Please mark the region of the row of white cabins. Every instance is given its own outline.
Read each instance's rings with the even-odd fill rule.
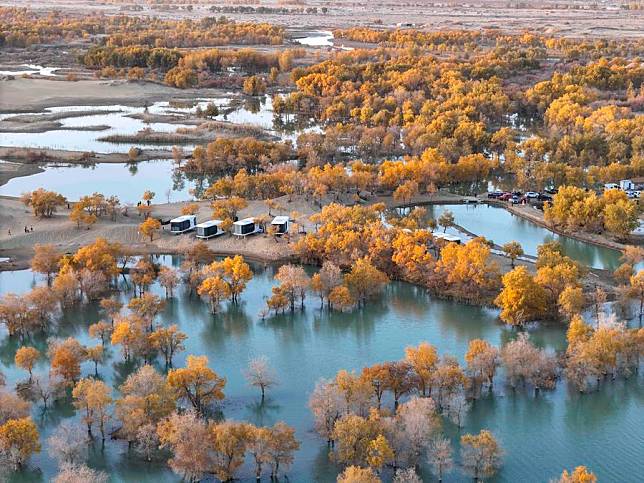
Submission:
[[[209,239],[223,234],[226,232],[221,227],[223,220],[210,220],[197,224],[197,220],[196,215],[183,215],[170,220],[170,229],[171,233],[176,235],[192,231],[196,231],[196,238],[203,239]],[[262,226],[255,222],[255,218],[247,218],[233,222],[231,232],[233,236],[244,237],[263,232]],[[288,233],[289,225],[290,220],[288,216],[276,216],[270,224],[276,227],[276,235],[280,236]]]

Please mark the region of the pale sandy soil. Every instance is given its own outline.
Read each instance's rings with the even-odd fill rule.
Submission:
[[[238,21],[274,23],[295,30],[325,30],[358,26],[373,26],[394,27],[400,23],[413,23],[419,28],[430,30],[442,30],[495,28],[513,32],[528,30],[549,34],[572,37],[643,37],[644,10],[624,11],[615,6],[627,1],[599,4],[590,0],[575,2],[525,2],[519,7],[515,1],[511,6],[504,0],[488,0],[484,2],[417,0],[356,2],[352,0],[341,0],[330,2],[323,0],[305,0],[298,7],[329,8],[328,14],[246,14],[224,13],[228,17]],[[146,2],[134,0],[100,4],[86,0],[33,0],[29,2],[31,8],[49,11],[53,9],[75,13],[86,11],[143,16],[157,16],[163,18],[188,18],[197,19],[206,16],[219,16],[223,14],[208,11],[212,1],[194,1],[193,10],[177,9],[176,5],[171,4],[167,7],[153,8]],[[121,6],[136,3],[144,7],[141,12],[121,11]],[[0,5],[25,6],[24,0],[0,0]],[[283,6],[276,0],[263,0],[260,5],[272,7]],[[554,6],[566,6],[575,8],[562,9]]]
[[[104,80],[83,80],[72,82],[57,80],[17,78],[11,80],[0,81],[0,112],[29,112],[40,111],[47,107],[79,105],[110,105],[114,104],[143,105],[156,101],[175,98],[214,97],[224,95],[223,91],[214,89],[184,90],[149,82],[130,82],[119,80],[108,81]]]
[[[0,187],[13,178],[32,175],[43,171],[38,165],[22,163],[4,162],[0,162]]]
[[[70,252],[84,245],[91,243],[98,237],[103,237],[113,242],[118,242],[138,253],[182,253],[190,244],[195,242],[194,233],[176,236],[170,234],[168,226],[157,234],[153,242],[139,234],[138,225],[143,219],[137,215],[135,207],[129,209],[129,216],[120,216],[116,222],[101,220],[89,229],[84,228],[78,229],[74,223],[69,220],[69,209],[61,209],[53,218],[35,218],[30,210],[15,198],[4,197],[0,199],[0,257],[11,257],[15,262],[10,268],[25,267],[31,257],[34,244],[55,244],[61,251]],[[265,235],[261,234],[239,239],[226,234],[209,240],[206,242],[215,253],[223,255],[241,254],[251,259],[266,261],[288,260],[292,254],[291,245],[284,239],[276,240]],[[308,231],[315,229],[307,217],[318,210],[312,205],[302,198],[295,198],[289,203],[285,197],[277,200],[284,209],[272,211],[272,216],[283,214],[287,215],[294,211],[301,212],[302,216],[298,221]],[[180,215],[181,207],[188,203],[177,203],[154,205],[153,216],[166,219]],[[240,212],[239,218],[268,214],[266,204],[262,201],[250,201],[249,206]],[[199,222],[211,219],[210,202],[199,202],[200,210],[197,216]],[[24,233],[24,226],[35,228],[33,232]],[[0,269],[9,269],[8,265],[0,264]],[[297,235],[292,235],[291,242],[295,239]]]

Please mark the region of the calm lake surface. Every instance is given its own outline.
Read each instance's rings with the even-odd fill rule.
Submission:
[[[616,250],[594,245],[565,236],[558,235],[542,227],[515,215],[502,208],[485,204],[456,204],[454,205],[424,205],[428,218],[438,219],[443,212],[448,210],[453,213],[456,224],[471,232],[493,241],[500,246],[511,241],[518,241],[526,254],[535,256],[537,252],[537,247],[545,242],[556,240],[562,245],[565,254],[589,267],[613,270],[619,266],[621,253]]]
[[[247,420],[257,424],[272,424],[280,419],[295,427],[302,446],[288,475],[291,482],[335,481],[336,469],[327,459],[327,445],[314,434],[307,401],[317,379],[332,376],[341,368],[358,370],[368,364],[402,358],[405,346],[427,341],[435,345],[441,354],[450,353],[462,360],[470,339],[483,338],[498,346],[513,338],[515,333],[497,322],[497,311],[433,299],[421,289],[405,283],[391,283],[382,297],[369,303],[367,309],[342,314],[319,311],[317,298],[308,297],[304,312],[261,320],[257,315],[270,294],[276,267],[254,266],[255,275],[237,307],[223,305],[221,313],[212,317],[205,303],[179,289],[160,318],[167,323],[177,323],[188,336],[186,351],[177,355],[175,366],[182,366],[187,354],[208,355],[211,367],[227,378],[223,411],[227,419]],[[506,451],[503,468],[493,482],[546,481],[560,474],[562,469],[586,463],[602,481],[638,482],[644,472],[644,387],[640,376],[608,383],[597,394],[579,395],[561,382],[555,391],[535,395],[522,390],[513,391],[498,382],[494,393],[475,403],[461,432],[447,422],[443,426],[455,444],[462,432],[475,432],[488,427],[498,437]],[[96,449],[90,463],[109,472],[113,481],[178,481],[177,477],[160,464],[147,464],[127,453],[125,444],[109,442],[103,455]],[[40,426],[44,452],[34,458],[29,470],[13,477],[13,481],[47,481],[56,471],[55,464],[46,454],[46,438],[63,419],[75,417],[72,408],[65,406],[49,411],[43,419],[36,409],[33,416]],[[268,393],[268,400],[261,406],[258,391],[247,387],[241,373],[251,356],[267,355],[282,383]],[[101,318],[94,306],[83,306],[64,314],[56,335],[77,337],[83,344],[96,344],[87,337],[87,327]],[[0,329],[0,368],[7,376],[9,388],[27,375],[12,365],[18,344]],[[133,368],[123,363],[119,351],[111,351],[107,363],[98,370],[105,381],[114,387],[121,384]],[[531,330],[532,340],[553,351],[565,349],[565,331],[559,326],[543,326]],[[27,291],[34,283],[34,275],[27,270],[0,273],[0,293]],[[445,481],[469,481],[456,470]],[[243,468],[242,481],[253,481],[251,468]],[[162,263],[179,265],[179,259],[161,256]],[[83,375],[93,373],[92,363],[83,365]],[[48,367],[44,360],[35,371],[44,374]],[[30,342],[40,349],[45,347],[44,339]],[[161,287],[155,286],[151,290],[162,296]],[[424,469],[425,482],[432,479]]]
[[[173,133],[179,128],[192,128],[196,126],[178,123],[148,122],[130,116],[145,114],[146,108],[120,105],[100,106],[84,105],[73,106],[50,107],[39,113],[29,113],[33,115],[105,111],[97,114],[81,115],[60,119],[63,128],[37,133],[15,132],[0,133],[0,146],[40,148],[101,153],[123,153],[128,151],[132,145],[145,149],[170,149],[169,145],[137,143],[116,143],[99,140],[107,136],[118,135],[133,135],[146,128],[159,132]],[[183,114],[194,113],[198,106],[203,110],[210,103],[215,104],[223,112],[212,119],[238,124],[248,124],[266,129],[269,133],[286,140],[295,141],[299,133],[306,131],[306,126],[283,125],[273,114],[271,96],[263,96],[256,98],[249,98],[242,102],[229,98],[206,98],[174,103],[167,101],[156,102],[147,107],[148,113],[162,115]],[[0,113],[0,119],[10,119],[14,114]],[[88,127],[105,127],[101,130],[87,130]],[[195,146],[189,145],[181,145],[186,150],[190,150]]]
[[[194,183],[185,180],[180,176],[175,176],[174,164],[173,160],[158,160],[156,161],[145,161],[131,164],[121,163],[102,163],[88,166],[76,165],[46,165],[43,172],[23,177],[14,178],[0,188],[0,195],[19,196],[25,192],[29,192],[41,187],[60,193],[71,200],[77,200],[81,197],[97,191],[109,196],[114,195],[118,196],[122,203],[136,203],[144,190],[149,189],[156,193],[159,204],[167,201],[165,195],[167,189],[172,190],[171,201],[191,200],[190,188],[194,187]]]

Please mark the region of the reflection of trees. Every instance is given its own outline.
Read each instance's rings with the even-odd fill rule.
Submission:
[[[76,416],[75,408],[73,406],[71,397],[66,399],[52,400],[49,404],[46,410],[42,407],[42,403],[35,405],[39,408],[34,413],[34,419],[41,429],[41,434],[47,430],[51,430],[55,428],[64,420]]]
[[[566,336],[560,325],[555,322],[550,323],[542,322],[530,327],[529,332],[530,341],[538,347],[546,349],[552,352],[560,352],[565,350],[566,346]],[[501,347],[512,341],[514,341],[523,330],[507,326],[503,326],[500,335],[500,345]]]
[[[264,96],[260,97],[249,97],[245,98],[243,106],[246,110],[254,114],[258,113],[261,109],[265,101],[265,97]]]
[[[273,330],[277,335],[281,343],[298,346],[303,343],[311,333],[307,323],[308,317],[307,310],[301,311],[299,309],[292,313],[287,312],[283,314],[272,315],[259,322],[262,326]]]
[[[561,387],[558,392],[562,393],[562,398],[567,393],[564,421],[566,425],[566,430],[572,435],[576,434],[580,437],[587,438],[588,428],[593,428],[593,432],[599,432],[602,427],[606,429],[618,427],[633,419],[633,411],[641,415],[641,407],[644,402],[644,387],[642,378],[639,374],[627,379],[621,379],[611,380],[607,378],[601,381],[598,390],[588,394],[580,394],[573,385],[560,383]]]
[[[138,164],[135,162],[131,163],[127,163],[127,166],[128,170],[132,176],[136,175],[138,172]]]
[[[191,318],[194,320],[203,320],[203,329],[201,333],[201,339],[209,348],[222,350],[231,337],[237,339],[245,339],[252,325],[252,320],[246,312],[245,305],[243,302],[237,305],[226,303],[217,314],[211,314],[207,307],[206,303],[200,300],[196,303],[190,305],[201,305],[200,316]],[[193,329],[185,329],[190,338]]]
[[[186,182],[192,183],[195,197],[200,198],[208,187],[216,180],[218,179],[218,176],[211,174],[188,172],[179,167],[175,167],[172,174],[173,190],[178,191],[185,189]]]
[[[304,130],[313,124],[307,116],[296,115],[292,117],[288,114],[281,115],[277,114],[274,114],[273,119],[273,129],[278,132],[289,134]]]
[[[430,298],[427,292],[424,288],[403,282],[393,282],[388,285],[386,297],[387,303],[392,310],[400,315],[420,317],[424,315],[430,306]]]
[[[132,360],[128,361],[121,360],[113,363],[112,366],[113,371],[112,376],[112,386],[116,388],[121,386],[125,381],[129,375],[133,373],[138,368],[139,364],[134,357]]]
[[[342,472],[343,468],[334,462],[329,456],[329,447],[320,439],[319,449],[312,462],[309,475],[310,481],[335,481],[338,474]]]
[[[246,405],[247,413],[248,414],[247,419],[252,423],[259,426],[266,426],[273,425],[277,420],[277,415],[281,411],[282,406],[278,404],[270,396],[266,396],[264,399],[258,398]]]
[[[182,169],[175,167],[172,172],[172,191],[180,191],[184,190],[185,186],[185,175]]]
[[[357,339],[365,339],[372,336],[375,328],[376,321],[381,319],[388,310],[386,304],[372,301],[364,308],[343,312],[317,308],[313,321],[313,329],[317,334],[334,335],[344,335],[348,332],[352,333]]]

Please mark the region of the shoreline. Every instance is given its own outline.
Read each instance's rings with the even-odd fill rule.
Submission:
[[[446,205],[451,204],[455,205],[472,203],[473,204],[485,204],[504,209],[510,213],[520,218],[528,221],[555,234],[593,245],[618,251],[623,252],[628,245],[609,239],[605,235],[591,234],[580,232],[570,233],[550,226],[539,216],[531,216],[526,209],[494,200],[483,199],[470,196],[462,196],[449,193],[450,197],[438,198],[432,198],[436,195],[430,195],[420,196],[421,200],[414,199],[410,202],[404,203],[393,203],[386,206],[391,209],[398,208],[407,208],[421,205]],[[644,237],[635,237],[631,235],[630,240],[633,245],[640,245],[644,244]],[[476,202],[468,201],[469,200],[476,200]]]
[[[597,234],[591,234],[583,232],[569,232],[555,228],[546,223],[542,216],[532,216],[524,209],[511,205],[507,205],[503,202],[492,202],[490,199],[483,202],[493,206],[497,206],[506,209],[508,212],[533,223],[555,234],[598,246],[622,252],[628,245],[607,238],[606,236]],[[640,245],[644,242],[641,238],[630,236],[630,239],[633,245]]]
[[[384,203],[388,209],[392,209],[426,205],[449,205],[466,204],[474,198],[443,191],[431,194],[416,196],[411,201],[402,203],[394,201],[392,196],[377,195],[368,201],[369,205],[377,203]],[[621,252],[625,249],[625,245],[605,239],[600,239],[596,236],[590,237],[582,233],[573,235],[557,230],[552,230],[543,220],[536,216],[531,216],[522,209],[484,200],[479,203],[506,209],[510,213],[551,232],[562,236],[566,236],[591,245],[598,246]],[[262,253],[255,247],[243,247],[238,244],[234,247],[220,247],[212,251],[224,256],[239,253],[250,259],[261,262],[293,260],[293,253]],[[15,177],[26,176],[44,171],[37,163],[0,163],[0,185]],[[172,248],[168,246],[150,246],[147,242],[141,247],[141,241],[131,243],[130,248],[135,252],[161,254],[173,254],[178,252],[179,248]],[[27,256],[23,250],[32,251],[34,242],[27,247],[13,248],[0,248],[0,256],[15,257],[17,265],[23,267],[26,263],[17,263],[21,259]],[[192,201],[186,200],[167,204],[152,205],[158,210],[164,213],[170,206],[173,211]],[[107,229],[122,227],[133,226],[133,223],[121,223],[103,222],[101,226],[106,225]],[[19,197],[5,195],[0,195],[0,205],[3,199],[10,203],[19,203]],[[261,200],[252,200],[250,211],[256,212],[265,202]],[[16,170],[8,175],[2,172],[2,166],[11,166]],[[0,264],[0,271],[13,270],[6,261]],[[198,202],[204,209],[209,210],[209,201]],[[83,244],[67,243],[66,249]],[[117,163],[122,162],[118,158],[107,162]],[[464,230],[470,236],[478,236],[477,234]],[[95,164],[91,163],[77,162],[77,164]],[[3,244],[9,240],[3,237]],[[157,211],[157,216],[162,214]]]
[[[9,272],[30,269],[33,252],[33,248],[21,248],[17,249],[0,249],[0,258],[10,258],[10,260],[5,262],[0,262],[0,272]],[[296,262],[296,258],[292,253],[275,257],[254,252],[248,253],[243,253],[238,250],[220,249],[218,250],[212,250],[214,257],[226,257],[240,255],[247,261],[264,264]],[[129,247],[129,253],[134,256],[151,255],[159,256],[168,255],[181,255],[180,249],[157,249],[145,246],[136,248]],[[73,247],[67,247],[69,250]]]
[[[0,80],[0,90],[4,88],[12,92],[12,96],[0,96],[0,111],[4,114],[30,114],[43,111],[50,107],[73,106],[99,106],[122,105],[136,107],[143,107],[151,103],[159,101],[184,100],[192,100],[198,98],[210,98],[227,97],[225,89],[215,88],[193,89],[179,89],[155,82],[149,81],[105,80],[86,80],[72,81],[72,86],[66,81],[47,79],[15,78],[11,80]]]
[[[0,146],[0,159],[18,164],[37,166],[41,164],[59,163],[89,166],[102,163],[109,164],[124,164],[163,159],[172,159],[172,151],[168,149],[141,149],[136,159],[132,160],[127,152],[121,153],[92,153],[77,151],[20,147],[10,147]],[[3,184],[9,181],[12,177],[6,179]]]

